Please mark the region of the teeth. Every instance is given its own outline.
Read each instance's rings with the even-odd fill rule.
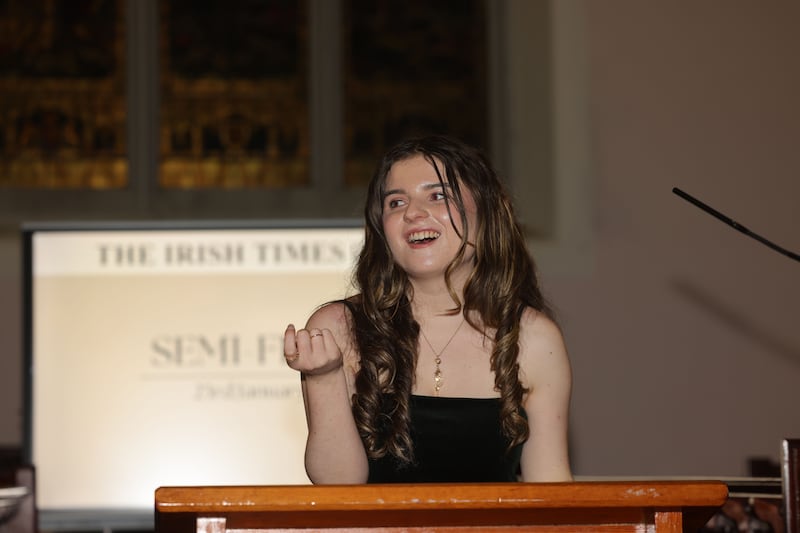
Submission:
[[[408,243],[415,243],[438,238],[440,235],[440,233],[433,231],[422,231],[413,233],[408,236]]]

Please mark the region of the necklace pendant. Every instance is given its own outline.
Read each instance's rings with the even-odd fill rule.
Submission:
[[[436,352],[422,329],[419,330],[420,334],[434,356],[435,370],[433,375],[434,381],[434,392],[437,397],[443,385],[443,375],[440,369],[440,366],[442,362],[441,356],[453,340],[465,321],[463,317],[458,326],[440,351]]]

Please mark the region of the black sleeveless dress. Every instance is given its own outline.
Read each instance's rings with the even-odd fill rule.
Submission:
[[[500,421],[500,400],[496,398],[458,398],[419,396],[412,396],[410,406],[411,432],[414,448],[415,462],[410,465],[401,465],[391,456],[369,461],[369,472],[368,483],[470,482],[505,482],[518,480],[522,444],[507,451],[509,442],[502,432]]]

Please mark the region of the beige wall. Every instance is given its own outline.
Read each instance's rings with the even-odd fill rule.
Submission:
[[[800,4],[789,2],[648,2],[643,1],[585,2],[589,149],[593,260],[585,275],[561,275],[556,268],[546,273],[549,291],[560,308],[573,360],[575,379],[573,433],[575,470],[585,475],[746,475],[746,456],[777,456],[780,439],[800,432],[800,265],[748,238],[671,194],[672,187],[680,187],[759,233],[792,250],[800,252],[800,65],[798,61]]]
[[[559,308],[574,367],[572,434],[574,468],[578,475],[744,475],[747,456],[777,456],[780,438],[800,435],[800,265],[733,230],[670,193],[676,186],[702,199],[757,232],[795,251],[800,250],[800,149],[800,65],[798,61],[800,4],[787,1],[766,4],[748,1],[668,2],[559,0],[554,5],[556,143],[558,239],[534,244],[548,293]],[[0,234],[0,444],[15,444],[21,441],[21,320],[19,316],[19,254],[13,231]],[[516,141],[511,150],[525,151]]]

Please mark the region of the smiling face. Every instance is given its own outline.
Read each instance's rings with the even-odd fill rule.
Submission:
[[[441,182],[433,165],[421,155],[417,155],[398,161],[393,164],[386,178],[382,202],[382,218],[383,230],[394,260],[407,274],[411,280],[442,278],[447,267],[456,256],[462,244],[463,224],[453,197],[453,192],[448,181]],[[469,229],[468,242],[475,242],[472,237],[475,227],[476,207],[470,192],[462,188],[461,192]],[[461,264],[455,273],[466,273],[471,267],[474,251],[472,245],[467,245],[466,253]],[[442,167],[437,161],[440,171],[444,175]]]

